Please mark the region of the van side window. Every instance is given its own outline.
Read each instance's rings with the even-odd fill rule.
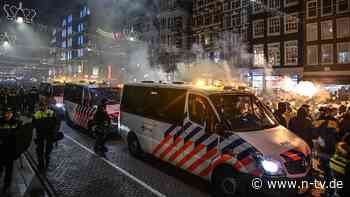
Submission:
[[[82,87],[74,85],[67,85],[64,90],[64,100],[68,100],[69,101],[77,104],[81,104],[82,101],[83,89]]]
[[[217,118],[207,99],[201,96],[191,94],[189,97],[189,116],[190,120],[194,122],[203,126],[206,125],[206,132],[210,133],[215,132],[215,127],[218,122]]]

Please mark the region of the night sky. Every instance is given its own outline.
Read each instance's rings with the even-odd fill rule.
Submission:
[[[60,17],[62,13],[64,13],[71,7],[80,2],[84,2],[86,0],[21,0],[23,1],[17,0],[3,0],[0,2],[1,8],[1,14],[3,17],[4,13],[4,12],[2,8],[5,3],[18,6],[19,2],[23,2],[23,7],[25,8],[29,8],[34,9],[36,10],[38,14],[36,18],[35,17],[35,21],[46,25],[53,25],[57,22],[56,20]]]

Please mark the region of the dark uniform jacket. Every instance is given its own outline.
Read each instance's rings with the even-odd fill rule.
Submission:
[[[320,119],[316,121],[315,121],[314,125],[315,131],[315,136],[317,137],[321,137],[324,141],[324,145],[325,145],[322,150],[322,152],[327,154],[331,156],[332,155],[334,154],[335,150],[335,145],[337,141],[337,137],[338,129],[337,122],[329,118],[324,118],[326,119]]]
[[[21,125],[20,121],[17,120],[13,118],[11,120],[7,121],[1,118],[0,121],[0,163],[2,163],[6,161],[13,160],[15,159],[16,149],[16,133]]]
[[[48,110],[44,112],[43,111],[39,111],[35,112],[32,120],[33,126],[36,129],[37,137],[41,139],[53,139],[55,133],[57,128],[57,122],[56,116],[54,111],[49,109],[50,110]]]

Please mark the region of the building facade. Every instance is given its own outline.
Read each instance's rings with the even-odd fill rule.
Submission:
[[[304,72],[304,79],[317,81],[328,84],[339,84],[350,83],[350,0],[304,0],[305,19],[304,28],[305,29],[304,36],[306,40],[304,45],[306,53]]]
[[[160,29],[159,33],[160,37],[160,54],[159,52],[160,63],[165,71],[169,73],[173,72],[176,68],[176,64],[179,63],[188,61],[191,57],[190,56],[190,51],[192,43],[191,40],[191,32],[192,0],[160,0]]]

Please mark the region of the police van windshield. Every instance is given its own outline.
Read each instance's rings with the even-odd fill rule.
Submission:
[[[119,89],[109,88],[92,88],[90,90],[92,98],[92,102],[95,106],[96,105],[100,104],[102,100],[106,99],[108,105],[118,104],[120,100],[120,91],[117,90]]]
[[[219,94],[209,96],[222,119],[228,126],[232,131],[239,132],[244,132],[253,131],[270,128],[277,126],[278,124],[273,115],[264,105],[253,96],[249,95],[241,95]]]
[[[64,92],[64,86],[53,86],[53,93],[52,91],[53,96],[58,96],[56,97],[60,96],[63,96]]]

